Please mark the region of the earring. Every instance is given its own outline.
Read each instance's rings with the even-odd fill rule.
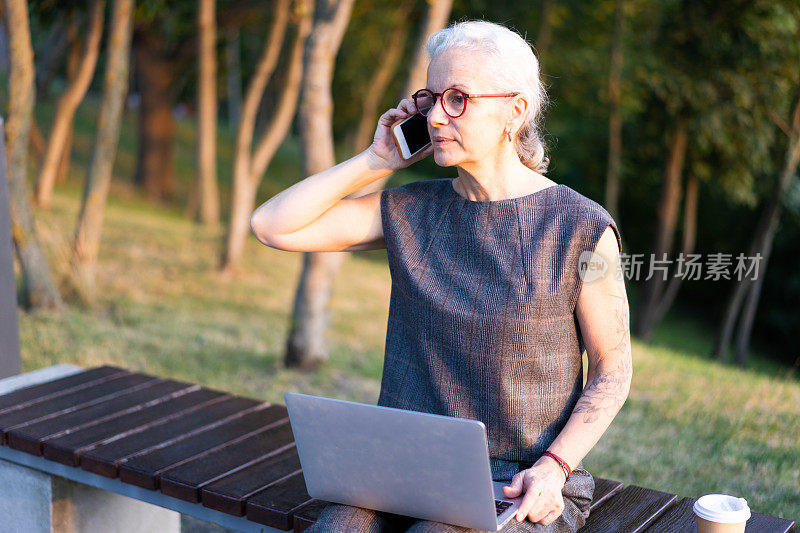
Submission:
[[[509,142],[512,142],[512,138],[510,130],[508,131],[507,132],[507,137]]]

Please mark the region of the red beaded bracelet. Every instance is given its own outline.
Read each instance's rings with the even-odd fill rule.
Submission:
[[[565,475],[565,480],[568,478],[572,470],[566,462],[555,454],[549,451],[545,451],[542,455],[548,456],[554,459],[559,465],[563,471]]]

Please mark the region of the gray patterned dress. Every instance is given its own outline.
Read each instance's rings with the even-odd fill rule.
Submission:
[[[516,473],[532,465],[563,429],[582,391],[582,354],[584,346],[575,312],[581,285],[579,258],[583,251],[593,250],[606,228],[611,225],[621,246],[617,224],[603,207],[561,183],[519,198],[477,202],[463,198],[453,189],[451,178],[415,182],[381,192],[381,215],[392,282],[383,374],[378,405],[479,420],[487,427],[492,476],[495,481],[509,482]],[[313,531],[469,531],[463,528],[332,503],[324,510]],[[513,519],[501,531],[574,532],[586,522],[595,482],[580,463],[574,469],[562,491],[566,507],[560,518],[548,527]]]

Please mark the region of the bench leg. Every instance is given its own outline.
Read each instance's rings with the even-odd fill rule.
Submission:
[[[5,531],[22,531],[33,533],[57,532],[70,533],[110,532],[125,533],[157,531],[167,533],[180,533],[180,513],[60,477],[51,475],[0,459],[0,516],[2,520],[1,528]]]

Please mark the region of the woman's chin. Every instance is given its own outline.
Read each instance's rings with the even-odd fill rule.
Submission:
[[[433,154],[435,163],[439,166],[444,167],[452,166],[456,164],[455,158],[451,155],[442,150],[435,149]]]

